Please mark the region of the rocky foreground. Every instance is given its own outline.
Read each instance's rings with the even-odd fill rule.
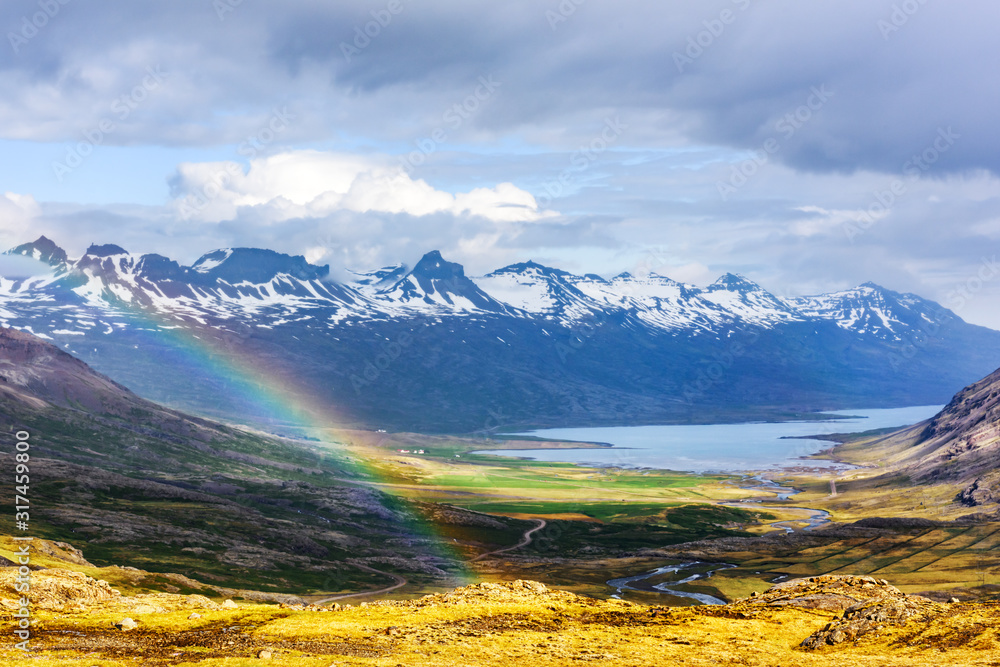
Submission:
[[[331,665],[574,665],[578,664],[675,665],[996,665],[1000,657],[998,604],[942,604],[902,593],[887,582],[869,577],[825,576],[783,582],[761,594],[721,607],[654,608],[622,601],[590,599],[527,581],[477,584],[409,601],[383,601],[331,607],[220,602],[198,595],[152,594],[125,596],[104,582],[67,570],[51,569],[33,572],[34,624],[30,664],[13,645],[15,601],[12,588],[13,567],[0,570],[0,587],[3,591],[1,664],[64,665],[259,665],[271,659],[272,664],[324,667]]]

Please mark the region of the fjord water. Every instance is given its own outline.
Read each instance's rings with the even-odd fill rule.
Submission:
[[[834,443],[815,439],[800,439],[814,435],[861,432],[876,429],[907,426],[933,417],[943,406],[918,406],[905,408],[849,410],[824,413],[847,418],[781,422],[763,422],[728,424],[574,428],[547,429],[518,434],[553,440],[612,444],[612,448],[515,450],[484,450],[479,453],[556,462],[566,462],[599,466],[638,467],[696,472],[738,472],[800,467],[827,468],[835,469],[846,467],[833,461],[802,459],[829,447]]]

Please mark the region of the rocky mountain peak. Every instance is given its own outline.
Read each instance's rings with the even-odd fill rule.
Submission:
[[[464,268],[461,264],[450,262],[444,259],[438,250],[434,250],[425,254],[414,267],[410,274],[416,276],[428,279],[440,279],[465,278]]]
[[[487,311],[497,312],[507,310],[506,306],[492,298],[465,275],[464,267],[460,264],[444,259],[439,251],[434,250],[425,254],[411,271],[390,287],[378,293],[382,298],[390,298],[409,305],[421,303],[430,306],[438,306],[445,305],[463,310],[471,308]]]
[[[181,266],[175,261],[158,254],[147,254],[142,256],[136,264],[136,275],[152,281],[163,281],[167,280],[182,281],[188,276],[189,270]]]
[[[246,248],[234,248],[217,250],[202,256],[191,267],[192,271],[201,274],[208,280],[223,280],[231,284],[246,282],[257,284],[267,283],[282,274],[303,280],[320,280],[329,276],[329,265],[316,266],[308,263],[302,255],[293,256],[266,249]]]
[[[12,255],[19,255],[31,258],[48,264],[54,266],[64,266],[68,261],[68,257],[66,252],[51,240],[43,235],[33,242],[23,244],[7,251],[5,254]]]
[[[706,289],[709,291],[724,290],[728,291],[745,293],[747,292],[766,291],[757,284],[741,275],[733,273],[726,273],[719,278]]]
[[[96,244],[92,244],[87,250],[85,254],[92,257],[108,257],[118,255],[123,255],[128,254],[126,250],[119,246],[114,244],[104,244],[100,245]]]
[[[541,264],[529,259],[528,261],[509,265],[488,274],[488,277],[509,274],[527,274],[547,276],[570,276],[568,272]]]

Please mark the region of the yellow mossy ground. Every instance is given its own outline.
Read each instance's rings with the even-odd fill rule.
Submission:
[[[328,612],[280,608],[274,605],[242,604],[236,610],[192,609],[182,595],[162,599],[159,612],[115,600],[77,613],[37,612],[31,661],[6,642],[0,645],[0,664],[30,664],[46,667],[140,665],[258,666],[269,662],[256,656],[264,649],[272,652],[271,664],[308,667],[336,665],[406,666],[555,665],[605,664],[619,667],[657,665],[825,666],[834,664],[867,667],[903,666],[996,665],[1000,660],[997,630],[1000,625],[1000,604],[940,605],[935,616],[885,628],[855,641],[815,651],[800,650],[798,644],[841,614],[831,611],[754,605],[751,600],[724,607],[678,608],[652,607],[614,600],[596,600],[546,588],[534,582],[480,584],[412,601],[366,604]],[[127,614],[138,622],[138,628],[127,633],[113,627]],[[13,628],[7,615],[0,631],[9,638]],[[188,619],[193,610],[202,617]]]

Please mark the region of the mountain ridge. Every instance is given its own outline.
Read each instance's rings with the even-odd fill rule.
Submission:
[[[466,432],[498,427],[684,422],[726,415],[943,403],[969,382],[1000,365],[1000,332],[971,325],[935,302],[868,284],[823,296],[780,298],[742,276],[728,273],[703,288],[656,275],[579,276],[531,261],[509,265],[480,277],[468,277],[462,266],[431,250],[411,269],[401,265],[356,274],[357,282],[336,282],[327,267],[265,249],[225,249],[208,252],[187,268],[160,254],[130,255],[111,243],[64,263],[59,247],[44,237],[7,252],[54,263],[47,273],[27,279],[0,279],[0,324],[24,329],[56,343],[144,396],[218,418],[243,412],[175,347],[181,343],[219,345],[251,364],[279,367],[303,381],[304,390],[336,405],[357,425]],[[185,380],[157,382],[154,368],[174,363]],[[504,424],[488,416],[503,412]]]
[[[312,265],[302,256],[292,256],[270,250],[253,248],[227,248],[209,251],[187,267],[169,258],[153,253],[134,256],[117,244],[92,244],[81,258],[70,260],[66,252],[44,235],[35,241],[8,250],[5,254],[26,256],[56,266],[70,264],[78,270],[108,268],[107,258],[123,256],[116,268],[121,269],[126,265],[140,278],[151,282],[166,281],[208,284],[214,279],[233,285],[240,283],[265,284],[282,275],[309,281],[320,281],[353,288],[355,284],[368,285],[377,274],[376,282],[394,274],[403,273],[393,284],[378,290],[378,294],[389,295],[400,289],[404,302],[415,298],[438,305],[455,305],[446,298],[441,301],[427,298],[433,294],[450,295],[458,284],[475,296],[473,302],[485,311],[496,307],[496,300],[518,310],[516,305],[493,298],[478,286],[479,282],[506,275],[526,276],[533,272],[560,279],[569,285],[595,283],[602,286],[626,285],[618,296],[638,295],[641,291],[631,283],[655,283],[676,288],[685,296],[726,292],[737,294],[758,293],[789,312],[798,304],[811,304],[821,299],[870,291],[920,299],[917,295],[896,293],[869,281],[849,290],[820,295],[779,299],[758,284],[738,274],[727,272],[706,287],[699,287],[679,282],[653,273],[639,278],[626,271],[608,279],[592,274],[578,276],[558,268],[545,266],[530,260],[505,266],[478,278],[468,278],[461,265],[444,259],[438,250],[429,251],[409,272],[403,264],[368,272],[354,272],[360,277],[357,282],[335,283],[329,279],[329,265]],[[405,290],[405,280],[410,275],[419,283]],[[443,292],[432,286],[436,281],[446,288]]]

